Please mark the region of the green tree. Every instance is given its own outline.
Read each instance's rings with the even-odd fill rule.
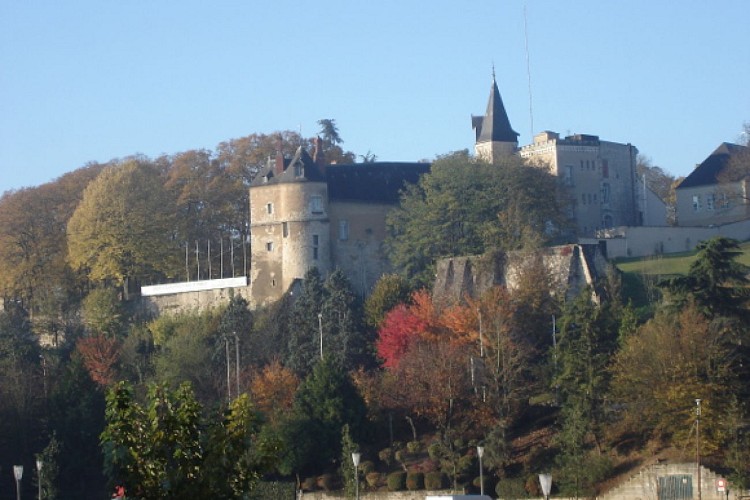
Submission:
[[[609,389],[609,374],[607,367],[617,346],[618,324],[613,317],[608,307],[593,303],[590,289],[586,288],[567,308],[561,322],[559,339],[556,350],[552,354],[557,365],[557,370],[554,380],[555,389],[559,394],[563,411],[570,411],[571,418],[582,413],[589,420],[584,425],[589,439],[601,452],[604,418],[604,401]]]
[[[221,419],[202,418],[202,409],[194,397],[189,384],[183,384],[173,392],[160,385],[149,386],[145,408],[134,401],[132,389],[128,384],[120,383],[108,393],[106,413],[107,425],[101,437],[107,471],[110,476],[122,478],[129,497],[142,498],[212,498],[238,499],[251,492],[262,474],[271,470],[275,464],[275,456],[279,451],[276,443],[255,438],[259,430],[259,421],[246,396],[235,399]]]
[[[348,424],[352,439],[358,441],[362,438],[365,427],[366,407],[363,399],[356,389],[347,373],[331,359],[325,359],[316,364],[312,372],[301,384],[296,394],[292,414],[287,422],[282,426],[281,438],[284,444],[285,456],[281,459],[286,465],[287,470],[300,472],[318,470],[321,464],[336,463],[341,455],[341,438],[343,426]]]
[[[389,213],[387,223],[392,235],[386,241],[389,256],[394,265],[412,279],[426,283],[430,283],[435,259],[448,256],[480,254],[491,249],[511,250],[526,245],[549,241],[559,229],[565,227],[556,179],[542,169],[526,167],[519,158],[510,157],[501,164],[487,164],[473,159],[464,151],[439,158],[433,164],[430,173],[423,176],[418,184],[407,186],[402,196],[400,206]]]
[[[361,320],[362,316],[361,304],[352,290],[348,280],[341,270],[335,270],[326,279],[324,285],[324,301],[322,305],[321,315],[324,339],[324,355],[330,356],[340,365],[349,370],[362,366],[374,366],[374,359],[371,350],[372,342],[368,342]],[[330,348],[325,348],[326,342]]]
[[[122,305],[116,290],[109,288],[96,288],[90,292],[83,300],[81,310],[83,321],[88,331],[93,334],[104,335],[110,337],[118,337],[122,335],[123,331],[123,314]]]
[[[687,275],[670,279],[664,283],[664,288],[669,291],[671,300],[676,308],[682,308],[692,296],[698,307],[711,317],[721,316],[739,318],[746,317],[748,300],[750,296],[749,281],[747,277],[750,268],[740,263],[736,259],[741,253],[738,240],[722,237],[715,237],[698,244],[696,259],[691,265]]]
[[[320,320],[322,320],[322,309],[325,298],[324,283],[317,268],[311,268],[306,274],[302,286],[301,294],[297,298],[294,304],[289,324],[288,355],[287,365],[295,371],[298,375],[303,376],[307,375],[320,358]]]
[[[165,275],[173,275],[178,254],[174,241],[173,203],[163,187],[158,172],[151,166],[135,160],[131,160],[123,164],[111,167],[102,172],[86,189],[82,199],[68,223],[68,258],[74,269],[86,271],[91,281],[110,280],[123,285],[126,299],[129,279],[153,280]]]
[[[386,314],[397,305],[408,302],[412,291],[407,280],[398,274],[385,274],[376,283],[372,292],[365,301],[364,308],[365,320],[368,326],[375,329],[379,328]]]

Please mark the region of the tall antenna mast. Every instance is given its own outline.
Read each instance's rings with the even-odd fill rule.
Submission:
[[[527,68],[528,91],[529,97],[530,130],[531,136],[530,136],[533,140],[534,132],[533,112],[532,101],[532,90],[530,66],[530,61],[528,37],[527,15],[527,11],[526,2],[524,2],[524,25],[525,45]]]

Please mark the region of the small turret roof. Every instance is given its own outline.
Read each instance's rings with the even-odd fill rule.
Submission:
[[[486,112],[484,117],[472,116],[472,124],[476,131],[476,142],[516,142],[519,134],[512,129],[511,125],[500,94],[493,71],[492,85],[487,107]]]

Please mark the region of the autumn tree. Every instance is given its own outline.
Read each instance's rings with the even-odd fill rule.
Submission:
[[[172,201],[163,188],[158,172],[152,167],[142,162],[133,160],[106,169],[86,188],[82,200],[68,223],[68,258],[73,268],[87,272],[90,279],[96,281],[110,280],[122,285],[127,298],[129,280],[154,280],[174,273],[177,253],[174,241]]]
[[[394,369],[408,349],[412,342],[420,338],[434,337],[436,331],[439,327],[438,315],[429,293],[423,289],[412,294],[410,304],[401,304],[392,309],[386,314],[378,331],[378,336],[375,343],[375,347],[378,355],[383,362],[383,366]]]
[[[614,358],[612,369],[612,391],[617,401],[623,405],[624,411],[622,417],[626,428],[647,438],[651,437],[682,445],[687,438],[694,416],[694,398],[703,399],[704,415],[701,421],[702,439],[707,450],[717,449],[721,443],[720,421],[727,410],[731,395],[739,388],[737,374],[733,372],[731,360],[734,354],[721,340],[722,332],[720,326],[710,321],[695,303],[689,302],[679,311],[664,310],[626,339]]]
[[[283,415],[291,410],[295,394],[300,382],[298,378],[293,371],[283,366],[279,361],[275,360],[261,369],[256,370],[251,377],[250,392],[257,408],[273,423],[277,422]]]
[[[33,188],[28,188],[4,193],[0,199],[0,290],[4,297],[20,300],[33,316],[39,312],[50,324],[48,330],[53,331],[58,327],[54,323],[64,321],[65,313],[78,298],[78,280],[66,260],[67,251],[66,226],[79,201],[86,186],[105,166],[97,164],[92,164],[64,175],[55,181]]]

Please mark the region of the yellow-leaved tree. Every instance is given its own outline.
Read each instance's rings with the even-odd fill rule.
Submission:
[[[179,260],[179,248],[175,243],[174,211],[173,204],[156,169],[149,164],[134,160],[105,169],[85,190],[81,201],[68,223],[68,259],[74,269],[85,272],[92,281],[111,281],[123,286],[126,296],[129,280],[155,280],[173,274]]]

